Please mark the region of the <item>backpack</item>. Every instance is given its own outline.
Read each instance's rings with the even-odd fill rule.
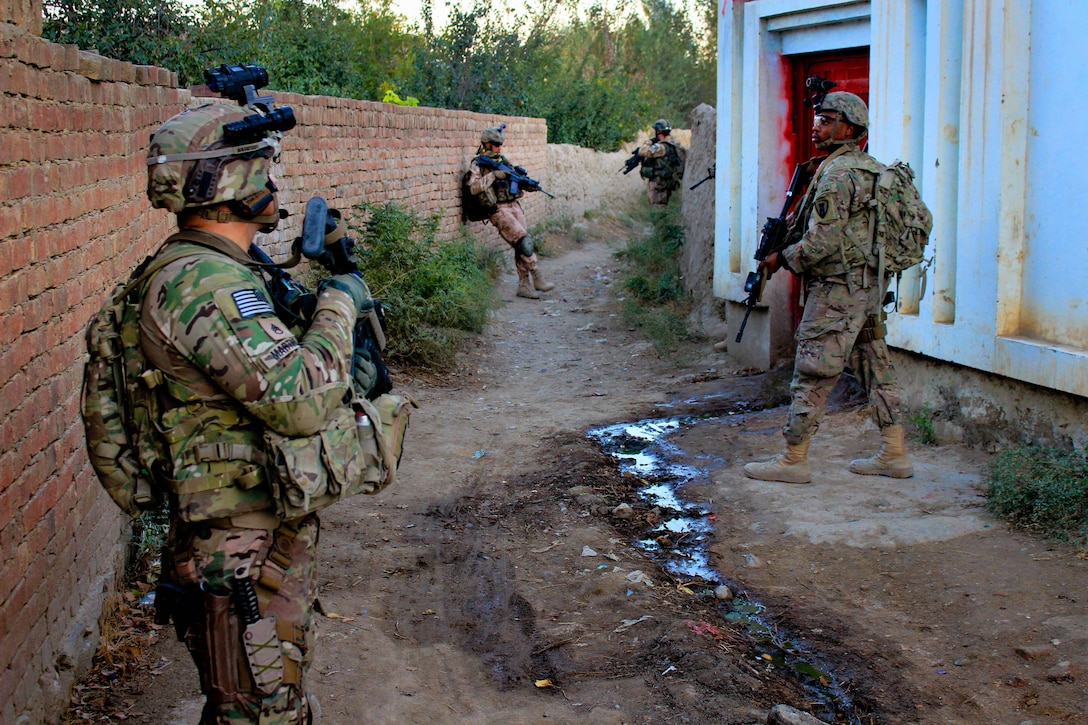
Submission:
[[[81,409],[85,430],[88,457],[103,486],[116,504],[131,517],[156,508],[162,503],[164,491],[156,482],[158,461],[170,459],[166,444],[154,430],[160,411],[155,391],[157,370],[149,369],[139,342],[139,322],[141,306],[147,283],[158,270],[176,260],[193,254],[192,250],[175,249],[147,258],[133,273],[128,282],[116,286],[107,300],[89,322],[86,331],[86,344],[89,357],[84,369]]]
[[[663,141],[667,151],[664,156],[643,161],[640,175],[647,180],[662,179],[666,188],[671,191],[678,189],[684,172],[685,161],[678,148],[675,144],[669,141]]]
[[[870,228],[872,236],[872,250],[882,277],[884,272],[897,273],[921,263],[933,224],[932,214],[921,198],[914,181],[914,173],[907,163],[896,160],[874,178],[873,198],[870,204]]]
[[[471,172],[466,170],[463,174],[461,180],[462,214],[462,222],[468,222],[485,221],[494,213],[495,208],[481,203],[476,195],[472,193],[469,187],[469,179]]]

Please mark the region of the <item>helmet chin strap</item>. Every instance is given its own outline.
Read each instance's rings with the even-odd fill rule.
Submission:
[[[237,208],[203,208],[195,211],[197,216],[217,223],[238,222],[255,224],[259,225],[259,231],[263,233],[269,233],[277,228],[279,221],[289,216],[286,211],[279,208],[278,203],[278,194],[269,192],[266,196],[270,197],[269,201],[259,207],[263,211],[267,210],[268,213],[252,215],[239,214]],[[243,203],[238,206],[245,206]]]

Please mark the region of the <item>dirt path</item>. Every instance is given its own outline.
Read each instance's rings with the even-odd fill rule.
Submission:
[[[466,351],[461,368],[439,385],[399,377],[398,386],[419,398],[398,485],[379,496],[346,501],[323,515],[320,574],[324,612],[311,684],[322,702],[325,723],[716,723],[742,725],[765,722],[768,709],[781,701],[833,719],[822,703],[828,691],[795,674],[798,658],[827,673],[857,723],[1088,723],[1088,601],[1084,560],[1009,533],[979,508],[984,457],[958,447],[919,448],[916,478],[900,482],[845,474],[843,462],[875,445],[877,434],[849,405],[832,415],[813,443],[815,485],[760,484],[742,478],[738,464],[778,450],[783,408],[760,409],[782,398],[781,376],[735,376],[729,359],[704,344],[692,348],[685,368],[659,359],[618,316],[615,262],[606,243],[590,240],[541,263],[559,287],[539,303],[513,297],[513,274],[500,281],[504,299],[487,332]],[[683,580],[660,569],[640,540],[667,515],[636,493],[646,482],[624,473],[585,436],[589,427],[677,415],[673,457],[701,472],[682,491],[712,528],[704,543],[711,567],[762,612],[732,625],[723,617],[734,605],[713,598],[714,582]],[[200,706],[195,673],[180,645],[166,640],[156,646],[154,674],[131,705],[129,723],[194,723]],[[753,642],[745,632],[768,626],[791,653]],[[610,513],[622,501],[634,507],[628,519]],[[679,544],[662,535],[662,551]]]

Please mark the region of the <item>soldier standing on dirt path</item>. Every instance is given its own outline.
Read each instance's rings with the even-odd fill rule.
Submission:
[[[540,293],[554,289],[554,283],[546,281],[540,271],[532,237],[528,233],[524,213],[518,200],[525,192],[525,188],[519,187],[516,194],[511,194],[508,173],[500,169],[483,169],[478,160],[480,156],[487,156],[498,164],[514,168],[501,152],[504,142],[504,123],[499,126],[486,129],[481,133],[477,157],[471,164],[468,179],[469,190],[485,208],[492,209],[489,219],[501,236],[514,250],[516,268],[519,280],[516,296],[532,299],[540,299]]]
[[[246,253],[256,234],[273,230],[281,217],[271,165],[280,148],[280,130],[261,131],[259,137],[233,141],[224,127],[264,117],[253,107],[211,103],[172,116],[152,136],[148,153],[148,196],[153,206],[177,213],[178,229],[157,252],[148,278],[134,288],[141,293],[137,341],[146,365],[145,379],[160,411],[153,427],[163,436],[164,459],[155,461],[151,478],[169,503],[169,528],[155,604],[157,616],[169,615],[196,663],[205,700],[200,725],[298,725],[316,722],[319,709],[305,687],[305,673],[313,657],[313,607],[316,596],[316,550],[320,525],[316,513],[280,517],[272,477],[279,466],[268,438],[271,434],[301,440],[324,431],[332,420],[358,420],[344,399],[367,394],[375,383],[353,346],[353,327],[372,302],[364,281],[354,274],[333,275],[322,283],[308,329],[299,337],[277,315],[262,270]],[[327,464],[307,459],[297,466],[287,464],[293,474],[325,481]],[[363,456],[358,443],[347,446],[347,457]]]
[[[670,139],[672,127],[667,119],[658,119],[653,125],[654,137],[646,141],[638,150],[638,155],[642,158],[640,174],[647,182],[647,196],[650,207],[663,208],[669,204],[672,192],[679,188],[682,180],[687,151],[684,147]]]
[[[769,277],[781,267],[802,276],[806,303],[799,328],[788,420],[783,433],[787,443],[786,452],[767,462],[745,464],[743,473],[753,479],[805,484],[812,481],[807,457],[809,442],[826,410],[828,399],[846,365],[850,364],[867,390],[872,416],[882,433],[882,449],[873,457],[851,461],[848,470],[860,474],[905,478],[913,476],[912,462],[906,451],[900,406],[901,395],[886,343],[886,315],[882,308],[890,277],[875,279],[878,273],[872,259],[869,206],[875,179],[885,167],[857,146],[868,130],[868,113],[864,102],[855,94],[833,91],[815,106],[812,139],[818,148],[832,151],[819,165],[793,222],[805,230],[800,241],[760,262],[759,267]]]

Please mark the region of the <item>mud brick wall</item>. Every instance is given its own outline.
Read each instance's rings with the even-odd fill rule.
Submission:
[[[0,0],[0,372],[0,630],[0,722],[23,725],[58,721],[71,684],[88,667],[99,636],[98,623],[106,597],[117,587],[128,524],[105,494],[86,459],[79,409],[86,323],[110,289],[174,230],[174,216],[147,205],[144,155],[149,134],[173,113],[206,100],[176,86],[176,76],[164,69],[135,66],[40,39],[40,5],[18,0]],[[280,174],[284,206],[297,214],[266,242],[276,257],[299,232],[303,202],[317,194],[347,212],[360,201],[396,201],[424,214],[442,213],[441,234],[447,239],[459,231],[459,177],[474,152],[480,129],[504,120],[508,125],[509,154],[546,182],[544,121],[319,97],[282,94],[277,102],[294,106],[300,124],[286,139]],[[542,194],[525,198],[531,221],[546,213]],[[483,238],[498,240],[492,227],[474,224],[472,230]]]

